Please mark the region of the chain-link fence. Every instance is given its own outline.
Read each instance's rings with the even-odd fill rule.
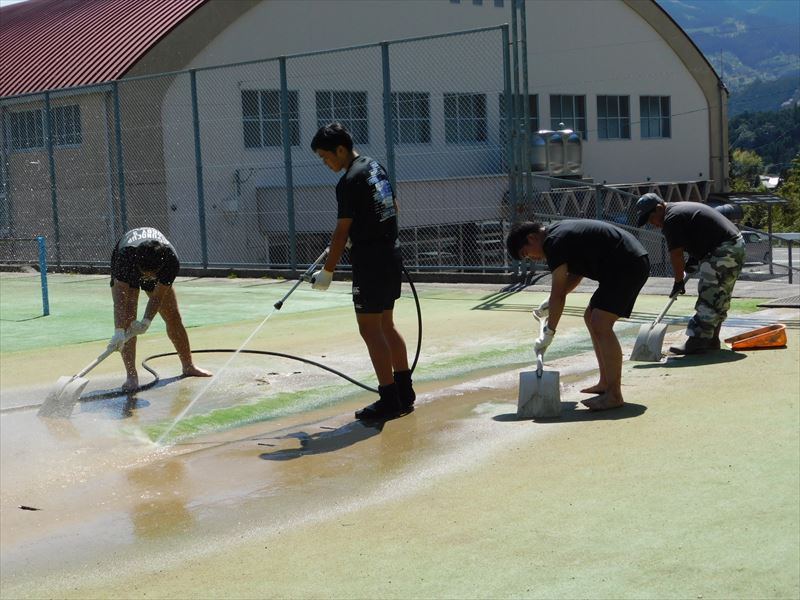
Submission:
[[[329,240],[336,221],[335,187],[339,175],[332,173],[310,149],[310,141],[319,126],[332,121],[343,122],[353,134],[357,150],[384,163],[398,194],[402,243],[408,269],[474,272],[511,272],[503,241],[512,220],[550,215],[601,218],[623,223],[630,210],[632,193],[572,180],[535,175],[518,161],[532,159],[521,149],[524,112],[519,88],[512,89],[509,29],[503,26],[160,75],[125,79],[108,84],[1,99],[0,236],[14,238],[46,236],[50,263],[58,266],[107,265],[112,247],[125,230],[146,225],[161,230],[175,246],[184,265],[202,268],[296,270],[312,262]],[[3,255],[0,262],[14,262],[14,256]]]

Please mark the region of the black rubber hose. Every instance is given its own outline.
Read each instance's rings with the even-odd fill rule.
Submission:
[[[360,382],[341,372],[316,361],[290,354],[271,351],[242,349],[239,353],[269,355],[304,362],[334,374],[368,391],[378,393],[377,389]],[[410,369],[412,373],[415,369],[420,355],[423,331],[421,309],[418,295],[413,282],[404,265],[402,268],[412,292],[417,313],[418,334],[415,355]],[[157,372],[147,364],[150,360],[177,355],[177,352],[169,352],[149,356],[142,361],[141,366],[154,376],[154,380],[146,385],[141,386],[130,392],[132,394],[149,389],[156,385],[160,379]],[[192,350],[192,354],[209,353],[236,353],[237,349],[202,349]],[[94,395],[91,399],[98,399],[120,394],[113,394]]]

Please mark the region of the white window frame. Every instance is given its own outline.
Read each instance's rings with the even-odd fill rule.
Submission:
[[[559,123],[563,123],[565,127],[580,133],[583,140],[588,140],[588,135],[586,121],[586,95],[559,94],[550,94],[550,113],[551,129],[556,130],[560,129]],[[557,111],[553,109],[557,107]]]
[[[666,139],[671,138],[671,101],[670,96],[640,96],[640,134],[642,139]]]
[[[630,103],[629,96],[625,95],[599,95],[596,97],[597,117],[597,137],[601,140],[621,140],[630,139]]]
[[[488,139],[487,128],[487,117],[486,94],[466,92],[468,93],[445,93],[443,98],[445,125],[445,143],[450,144],[485,144]]]
[[[391,107],[394,143],[398,145],[409,144],[431,144],[431,136],[430,94],[426,92],[391,92]]]
[[[242,109],[243,144],[246,149],[274,148],[283,146],[281,123],[280,102],[281,91],[273,89],[250,89],[241,91]],[[299,92],[295,90],[287,90],[287,96],[290,146],[300,146]],[[245,94],[255,94],[257,112],[247,114],[245,103]],[[250,136],[257,130],[253,127],[257,125],[258,137],[257,144]],[[277,103],[276,110],[269,110],[268,105]]]
[[[316,94],[316,104],[317,126],[322,127],[332,122],[339,122],[350,131],[354,144],[369,144],[368,103],[368,91],[318,90]]]

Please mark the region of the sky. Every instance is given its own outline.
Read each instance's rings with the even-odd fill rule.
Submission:
[[[5,6],[13,4],[24,1],[26,0],[0,0],[0,6]]]

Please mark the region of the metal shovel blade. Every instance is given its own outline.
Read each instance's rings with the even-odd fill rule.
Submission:
[[[87,378],[72,376],[73,377],[63,376],[58,379],[54,388],[49,394],[40,408],[37,414],[42,417],[69,418],[83,391],[89,382]]]
[[[559,372],[555,371],[551,372],[543,371],[538,376],[537,371],[525,371],[520,373],[517,417],[524,419],[535,419],[558,418],[561,412]]]
[[[659,362],[662,357],[662,348],[667,328],[667,324],[658,324],[653,326],[649,325],[642,325],[631,353],[630,360],[634,361],[649,362]]]

